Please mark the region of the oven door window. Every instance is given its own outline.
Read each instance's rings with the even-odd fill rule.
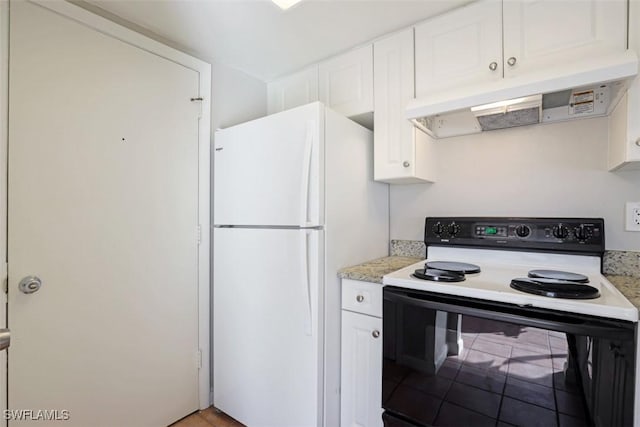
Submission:
[[[383,322],[384,326],[383,402],[385,425],[430,426],[451,426],[518,425],[523,426],[586,425],[631,425],[633,417],[633,386],[635,351],[632,332],[620,335],[628,339],[608,339],[601,334],[575,333],[575,321],[569,319],[564,332],[561,322],[549,322],[549,328],[535,327],[522,320],[521,313],[510,316],[499,315],[500,319],[483,316],[477,305],[471,310],[460,310],[453,306],[448,310],[428,308],[423,301],[412,302],[406,298],[401,301],[390,301],[385,293]]]

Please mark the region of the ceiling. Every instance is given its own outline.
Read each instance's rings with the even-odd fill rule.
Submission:
[[[90,6],[96,6],[159,36],[179,48],[205,60],[218,62],[243,71],[264,81],[271,80],[395,30],[402,28],[470,2],[469,0],[305,0],[285,12],[268,0],[86,0]]]

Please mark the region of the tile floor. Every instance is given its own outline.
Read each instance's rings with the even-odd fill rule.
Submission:
[[[564,334],[526,327],[494,323],[483,319],[479,322],[463,322],[463,338],[465,350],[461,355],[448,357],[436,375],[427,375],[393,364],[385,363],[383,391],[383,401],[394,402],[394,406],[412,418],[434,426],[499,426],[584,427],[589,425],[579,388],[564,380],[564,363],[567,357],[567,346]],[[199,411],[175,423],[170,427],[242,427],[244,425],[212,407],[203,411]]]
[[[225,414],[212,407],[199,411],[186,417],[171,425],[170,427],[244,427],[244,425]]]
[[[564,380],[564,363],[567,358],[567,344],[565,334],[471,318],[479,322],[463,320],[463,339],[465,349],[461,355],[448,357],[436,375],[428,375],[393,364],[386,360],[383,389],[383,399],[409,417],[433,426],[528,426],[588,426],[586,410],[578,387]]]

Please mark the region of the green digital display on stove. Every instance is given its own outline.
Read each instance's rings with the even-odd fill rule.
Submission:
[[[485,234],[488,235],[493,235],[497,234],[497,228],[495,227],[486,227],[485,230]]]

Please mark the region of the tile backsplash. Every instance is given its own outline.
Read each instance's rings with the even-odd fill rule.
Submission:
[[[623,275],[627,276],[640,277],[640,252],[609,250],[605,252],[603,266],[604,274],[613,275]],[[391,240],[390,250],[391,249],[391,256],[425,257],[426,249],[424,242],[411,240]]]

